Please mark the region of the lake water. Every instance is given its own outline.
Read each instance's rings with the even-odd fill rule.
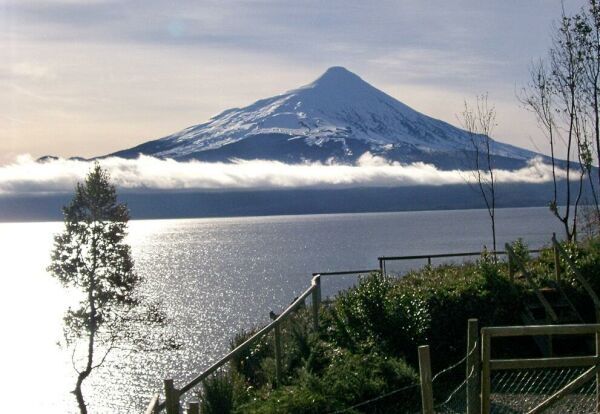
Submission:
[[[152,393],[160,389],[163,377],[172,376],[179,386],[228,351],[229,339],[239,330],[268,322],[269,310],[278,312],[308,287],[312,272],[376,268],[378,256],[477,251],[490,242],[489,219],[485,210],[444,211],[204,219],[131,221],[128,241],[132,247],[137,270],[146,280],[144,288],[149,295],[163,299],[175,330],[185,343],[182,350],[157,353],[114,352],[103,367],[93,374],[84,387],[84,392],[93,413],[119,413],[142,412]],[[24,412],[67,413],[76,412],[73,396],[69,393],[75,382],[70,350],[60,350],[56,345],[62,334],[62,316],[67,306],[75,300],[75,294],[64,290],[45,270],[48,264],[53,234],[62,230],[62,223],[0,223],[0,240],[2,287],[0,291],[0,325],[4,331],[0,343],[0,364],[4,378],[4,412]],[[552,231],[560,232],[559,224],[545,207],[497,210],[498,246],[521,237],[533,248],[549,243]],[[356,277],[332,278],[323,280],[323,295],[331,295],[354,282]],[[424,263],[415,261],[402,265],[416,267]]]

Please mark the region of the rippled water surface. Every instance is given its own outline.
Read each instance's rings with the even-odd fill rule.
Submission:
[[[151,394],[160,389],[164,376],[173,376],[180,385],[227,351],[230,338],[241,329],[267,322],[269,310],[279,311],[307,287],[313,272],[377,267],[377,256],[476,251],[489,242],[489,223],[485,210],[449,211],[209,219],[131,221],[129,238],[138,272],[146,278],[145,290],[152,296],[161,297],[167,307],[174,329],[183,339],[185,346],[179,351],[133,354],[125,350],[112,353],[107,363],[90,378],[84,390],[93,413],[117,413],[142,412]],[[62,223],[0,223],[0,240],[2,287],[0,291],[0,321],[3,331],[0,347],[0,364],[5,378],[10,378],[3,403],[5,412],[26,412],[65,413],[76,412],[73,395],[69,394],[75,382],[70,352],[57,347],[56,343],[61,337],[62,313],[76,297],[75,292],[67,292],[46,273],[53,234],[61,230]],[[534,248],[548,242],[552,231],[560,231],[556,221],[545,208],[499,209],[497,222],[499,244],[521,237]],[[324,295],[330,295],[354,282],[354,277],[327,278],[323,283]],[[403,266],[418,266],[416,261]]]

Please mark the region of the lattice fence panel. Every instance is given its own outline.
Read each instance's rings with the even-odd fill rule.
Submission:
[[[584,372],[586,368],[549,368],[544,369],[510,370],[492,372],[491,393],[491,414],[508,414],[525,413],[534,408]],[[543,413],[580,414],[591,413],[595,412],[596,396],[596,383],[595,377],[579,388],[559,400]]]

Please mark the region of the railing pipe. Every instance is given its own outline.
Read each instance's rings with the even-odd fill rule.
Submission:
[[[400,256],[382,256],[378,257],[378,260],[389,261],[414,260],[421,259],[436,258],[459,257],[480,256],[482,252],[477,252],[452,253],[442,254],[432,254],[422,255]],[[497,251],[493,252],[489,252],[490,254],[505,255],[509,252],[506,251]],[[527,251],[530,253],[540,253],[543,249],[532,249]]]

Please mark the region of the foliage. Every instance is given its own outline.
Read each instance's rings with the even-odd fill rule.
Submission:
[[[164,323],[164,316],[157,304],[147,306],[139,293],[139,287],[142,280],[135,271],[129,246],[124,242],[129,215],[126,206],[117,202],[115,187],[110,182],[108,175],[97,162],[82,184],[78,182],[73,200],[63,209],[65,227],[62,233],[56,235],[48,271],[66,287],[77,289],[82,295],[79,305],[68,310],[64,320],[65,345],[73,345],[80,340],[87,340],[84,353],[74,365],[78,375],[74,392],[81,412],[87,412],[81,389],[81,385],[94,369],[101,365],[114,346],[120,342],[134,340],[132,327]],[[97,355],[101,348],[103,352]]]
[[[202,414],[228,414],[232,412],[234,405],[234,382],[232,374],[225,372],[219,372],[206,379],[202,384],[202,392],[200,395],[200,406]]]
[[[254,353],[256,369],[248,379],[240,372],[240,378],[249,386],[240,388],[235,413],[316,413],[340,410],[418,381],[415,371],[418,365],[417,346],[425,344],[430,345],[433,371],[437,372],[464,357],[466,350],[466,325],[469,318],[477,317],[481,326],[520,325],[523,302],[534,298],[525,279],[517,272],[514,280],[508,278],[508,265],[485,252],[476,262],[425,267],[408,273],[399,279],[393,279],[374,273],[362,276],[355,287],[342,292],[331,304],[322,308],[319,333],[310,330],[310,312],[300,311],[282,325],[283,362],[284,380],[280,388],[273,388],[275,371],[272,353]],[[585,245],[561,244],[596,291],[600,292],[600,240],[590,240]],[[516,240],[511,246],[537,284],[547,286],[554,278],[554,249],[545,249],[536,257],[531,257],[523,240]],[[358,408],[351,412],[414,412],[419,410],[418,390],[407,391]],[[589,298],[562,259],[562,287],[577,305],[586,319],[593,320],[594,312]],[[530,357],[539,351],[531,338],[504,340],[500,337],[495,342],[494,351],[497,357]],[[464,370],[458,369],[442,376],[436,384],[435,397],[442,398],[464,380]],[[252,376],[264,378],[263,386],[251,387]]]
[[[301,371],[297,383],[283,387],[263,395],[248,404],[238,407],[236,413],[285,413],[296,414],[321,413],[344,408],[402,387],[418,384],[418,377],[415,371],[400,359],[375,353],[366,355],[353,353],[346,350],[340,350],[333,356],[321,376],[307,371]],[[402,412],[418,410],[418,394],[416,388],[409,392],[382,400],[376,404],[371,404],[356,412],[383,412],[387,411]]]
[[[259,387],[265,385],[269,380],[264,374],[262,367],[263,361],[267,358],[273,358],[274,352],[272,343],[266,338],[262,337],[253,345],[239,353],[232,359],[231,364],[232,368],[247,380],[249,384],[254,387]],[[258,329],[254,329],[249,331],[242,331],[234,336],[230,343],[230,349],[232,350],[243,343],[258,331]]]

